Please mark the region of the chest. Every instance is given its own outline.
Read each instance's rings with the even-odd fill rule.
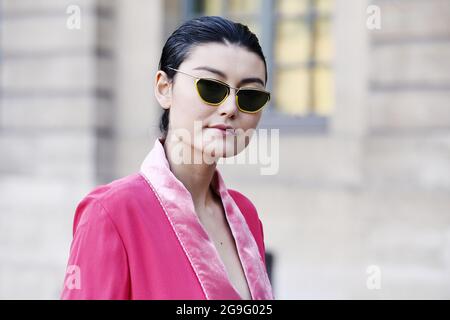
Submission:
[[[243,299],[251,299],[251,294],[247,282],[244,270],[242,266],[234,238],[225,215],[225,213],[221,202],[214,205],[209,212],[199,212],[200,221],[214,244],[221,259],[225,266],[228,275],[231,282]]]

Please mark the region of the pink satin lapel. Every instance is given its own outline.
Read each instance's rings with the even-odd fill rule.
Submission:
[[[157,138],[153,148],[145,159],[141,167],[140,173],[146,180],[158,199],[197,277],[207,299],[241,299],[240,295],[229,280],[226,270],[217,250],[200,221],[196,213],[191,195],[185,187],[172,173],[164,151],[162,138]],[[272,291],[268,277],[256,243],[238,207],[228,192],[220,173],[216,170],[212,184],[213,188],[221,197],[227,219],[234,237],[241,261],[253,299],[273,299]]]
[[[213,181],[213,188],[220,194],[228,222],[232,231],[240,258],[252,296],[253,300],[264,299],[273,299],[272,288],[263,261],[259,252],[257,244],[248,226],[242,213],[226,187],[220,172],[216,170]]]

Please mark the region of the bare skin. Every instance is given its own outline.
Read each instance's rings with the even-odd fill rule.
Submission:
[[[226,219],[225,214],[220,196],[215,196],[214,204],[208,208],[206,212],[199,211],[197,213],[202,224],[214,244],[226,268],[230,281],[243,299],[250,300],[251,296],[246,279],[244,271],[242,267],[233,236]]]

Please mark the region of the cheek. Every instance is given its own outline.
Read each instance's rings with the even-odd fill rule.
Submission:
[[[173,128],[184,128],[190,131],[194,129],[194,122],[202,120],[207,114],[208,110],[202,105],[197,96],[195,92],[190,92],[188,89],[183,92],[178,92],[176,97],[174,97],[173,102],[170,113],[171,113],[171,117],[170,121]]]
[[[261,111],[260,113],[256,114],[241,114],[242,116],[240,123],[240,128],[245,131],[249,130],[250,129],[256,129],[257,126],[262,115]]]
[[[245,149],[249,144],[252,137],[257,134],[257,126],[262,115],[261,112],[257,114],[241,114],[241,117],[239,125],[237,142],[236,143],[237,149],[237,153],[239,153]]]
[[[207,123],[204,121],[209,118],[214,109],[205,105],[199,100],[197,96],[187,93],[183,95],[179,94],[173,101],[173,105],[171,106],[170,117],[170,130],[178,136],[183,136],[182,140],[190,141],[190,143],[193,143],[196,136],[200,136],[203,132],[203,128]]]

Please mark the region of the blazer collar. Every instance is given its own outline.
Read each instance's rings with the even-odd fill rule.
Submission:
[[[196,213],[191,195],[182,183],[172,174],[164,149],[164,137],[158,137],[155,142],[154,146],[141,165],[140,173],[146,180],[158,199],[164,212],[168,219],[195,273],[207,299],[241,299],[240,295],[229,279],[226,269],[215,246],[202,225]],[[216,167],[211,185],[212,189],[221,197],[226,217],[233,235],[244,272],[253,299],[273,299],[272,289],[268,277],[264,263],[259,253],[256,242],[239,208],[229,193],[220,173]]]

